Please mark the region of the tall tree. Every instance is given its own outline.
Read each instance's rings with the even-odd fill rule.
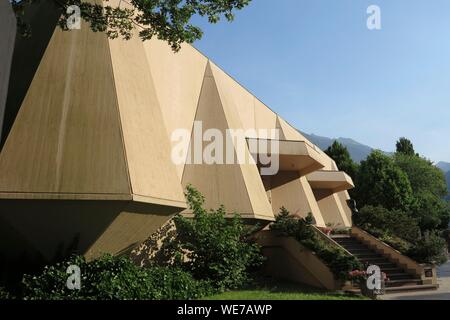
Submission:
[[[389,210],[399,209],[408,212],[414,203],[414,199],[411,185],[406,174],[397,166],[392,158],[379,151],[375,151],[370,154],[366,160],[361,162],[357,180],[357,189],[355,190],[356,198],[361,208],[366,205],[381,206]]]
[[[397,153],[394,157],[395,162],[407,175],[414,193],[417,194],[424,192],[428,192],[440,198],[447,196],[447,187],[444,173],[430,161],[424,158],[414,155],[407,155],[403,153]]]
[[[332,145],[325,150],[325,153],[333,159],[340,170],[345,172],[350,175],[355,180],[358,166],[352,159],[347,148],[344,145],[337,141],[334,141]]]
[[[147,40],[157,35],[158,39],[167,41],[175,51],[179,50],[182,42],[191,43],[201,38],[203,33],[201,29],[191,23],[191,18],[196,15],[207,18],[210,23],[217,23],[222,17],[231,22],[234,18],[234,11],[242,9],[249,4],[251,0],[134,0],[122,1],[122,6],[110,4],[106,1],[94,0],[43,0],[53,2],[61,11],[62,15],[59,24],[64,30],[68,30],[67,23],[74,11],[67,10],[71,5],[79,6],[81,18],[89,23],[91,30],[98,32],[104,32],[111,38],[123,37],[128,40],[133,34],[133,28],[138,27],[140,39]],[[17,17],[19,30],[25,35],[29,35],[30,31],[24,21],[23,17],[30,3],[36,2],[36,0],[11,0],[12,5]]]
[[[415,151],[412,142],[408,139],[403,137],[399,139],[396,144],[396,149],[397,153],[401,153],[402,154],[411,156],[415,155]]]
[[[395,162],[407,175],[411,185],[416,202],[409,213],[413,218],[417,220],[422,231],[438,229],[446,229],[450,219],[450,210],[448,204],[443,198],[448,194],[446,182],[443,172],[430,161],[421,157],[413,155],[406,155],[402,153],[397,153],[394,157]]]

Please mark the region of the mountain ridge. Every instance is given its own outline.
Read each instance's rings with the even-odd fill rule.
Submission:
[[[346,146],[352,158],[356,162],[360,162],[366,159],[369,154],[375,149],[369,146],[363,144],[353,139],[340,137],[338,138],[330,138],[313,134],[301,133],[313,143],[319,147],[320,149],[325,150],[332,145],[335,140]],[[384,151],[383,151],[385,153],[389,153]]]
[[[320,148],[325,151],[328,147],[332,145],[335,140],[346,146],[353,160],[358,163],[366,159],[371,152],[376,149],[369,146],[363,144],[353,139],[340,137],[338,138],[330,138],[313,134],[302,133],[305,137]],[[442,161],[435,165],[444,172],[447,183],[448,189],[450,192],[450,163]],[[386,154],[392,154],[392,152],[388,152],[382,151]],[[446,199],[450,200],[450,194]]]
[[[440,169],[445,173],[446,173],[450,172],[450,163],[442,161],[439,162],[435,165]]]

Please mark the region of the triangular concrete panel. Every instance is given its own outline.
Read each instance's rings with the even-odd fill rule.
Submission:
[[[181,129],[191,131],[196,112],[201,90],[207,62],[207,58],[190,45],[182,45],[180,52],[174,53],[169,45],[164,41],[153,39],[143,43],[145,51],[150,68],[167,131],[168,137],[171,138],[173,131]],[[184,164],[177,164],[177,172],[181,183],[184,168]]]
[[[277,127],[283,132],[279,134],[285,137],[282,139],[286,140],[303,141],[307,141],[307,139],[296,130],[283,119],[281,117],[277,116]]]
[[[186,164],[183,177],[183,185],[191,184],[199,190],[206,197],[206,207],[212,209],[224,205],[229,214],[238,213],[247,218],[272,220],[273,216],[270,205],[267,199],[256,165],[235,164]],[[227,109],[226,105],[230,100],[229,96],[224,97],[220,92],[220,80],[216,79],[216,70],[208,63],[206,70],[195,121],[201,121],[203,131],[210,129],[218,129],[225,138],[227,129],[242,128],[238,125],[233,125],[238,119],[237,115],[232,116]],[[195,134],[193,131],[191,138],[190,155],[193,163],[194,159],[193,152],[196,148],[193,144],[199,142],[194,138]],[[255,188],[259,188],[263,197],[255,198]],[[226,143],[223,143],[223,154],[226,154]],[[201,150],[208,144],[203,142]]]
[[[254,112],[255,116],[255,128],[258,129],[276,129],[277,127],[277,117],[276,113],[271,110],[265,105],[262,102],[255,98],[254,104],[255,110]]]
[[[272,200],[273,211],[278,215],[281,207],[285,207],[290,213],[298,216],[305,217],[310,213],[312,214],[318,226],[324,227],[325,223],[320,209],[316,201],[312,190],[306,178],[298,173],[296,172],[279,172],[281,173],[271,178],[272,187],[270,191]]]
[[[351,227],[350,221],[345,213],[344,208],[341,202],[337,193],[336,193],[318,201],[318,204],[323,216],[323,219],[333,226],[335,228]]]
[[[219,68],[211,63],[211,68],[221,99],[224,112],[229,128],[236,129],[244,128],[242,121],[237,110],[240,106],[247,107],[251,105],[239,104],[246,99],[236,101],[235,97],[242,96],[242,86],[230,85],[230,82],[236,84],[235,81]],[[264,186],[257,166],[246,161],[245,164],[241,164],[240,167],[246,186],[248,194],[250,198],[254,214],[262,218],[269,219],[273,219],[273,213],[270,204],[266,195]],[[247,160],[252,157],[246,145],[245,146],[245,159]],[[241,90],[241,94],[237,93]]]

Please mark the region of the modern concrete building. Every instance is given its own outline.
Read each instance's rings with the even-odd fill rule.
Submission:
[[[296,214],[303,215],[312,212],[319,226],[330,222],[350,226],[345,192],[338,198],[334,192],[353,186],[344,172],[324,180],[320,183],[314,182],[327,172],[306,176],[319,169],[332,169],[332,161],[286,122],[195,49],[186,44],[178,54],[173,53],[166,43],[156,40],[143,43],[136,37],[129,41],[109,40],[101,33],[93,33],[84,23],[79,31],[64,32],[55,27],[55,19],[50,19],[33,41],[19,38],[14,56],[7,106],[8,111],[17,112],[14,121],[5,124],[5,137],[0,156],[0,218],[2,222],[2,253],[12,259],[30,254],[51,261],[62,254],[74,250],[91,258],[105,252],[116,254],[128,250],[148,237],[174,214],[186,209],[182,188],[190,183],[203,192],[210,208],[223,204],[230,213],[239,212],[244,218],[271,221],[282,205]],[[228,129],[279,129],[281,133],[280,173],[262,178],[256,164],[177,164],[172,163],[170,135],[177,129],[192,130],[194,121],[201,121],[204,129],[213,128],[224,131]],[[37,66],[26,91],[14,72],[33,63]],[[49,41],[41,55],[24,62],[24,51],[29,52],[36,40]],[[6,58],[2,63],[3,101],[5,97],[10,61]],[[43,23],[36,21],[48,7],[40,5],[29,19],[34,28]],[[15,28],[6,29],[8,44],[12,48]],[[1,21],[12,21],[12,12],[7,12],[8,18]],[[324,200],[324,189],[333,199]]]
[[[25,92],[0,154],[0,216],[4,226],[20,235],[21,245],[16,240],[14,246],[34,251],[48,261],[72,248],[89,257],[95,257],[104,252],[117,253],[125,251],[147,238],[174,214],[187,208],[182,189],[190,183],[205,195],[207,207],[216,208],[223,203],[230,214],[236,212],[251,220],[273,221],[279,209],[284,206],[293,213],[304,216],[311,212],[320,227],[330,223],[350,226],[345,190],[352,187],[351,179],[344,173],[333,172],[333,162],[314,145],[206,57],[187,44],[175,54],[165,42],[154,40],[142,43],[137,36],[130,41],[108,40],[102,33],[94,33],[84,23],[80,30],[64,32],[57,28],[48,28],[51,35],[28,88]],[[175,144],[170,139],[176,129],[192,130],[194,121],[201,122],[204,131],[212,128],[220,131],[226,136],[226,129],[278,129],[280,133],[280,170],[276,175],[261,177],[257,164],[213,164],[173,163],[170,153]],[[21,50],[30,50],[21,38],[13,59],[20,59]],[[10,86],[9,95],[17,95],[17,82]],[[247,156],[251,157],[249,148],[245,146]],[[244,137],[258,140],[257,136]]]
[[[283,205],[294,215],[305,216],[311,212],[318,227],[333,226],[352,227],[351,213],[346,203],[349,197],[346,191],[354,186],[348,174],[339,171],[332,159],[309,141],[298,131],[201,53],[189,45],[183,45],[180,52],[174,53],[166,43],[158,40],[142,42],[137,36],[128,41],[107,39],[104,34],[92,32],[83,22],[80,30],[65,32],[56,27],[57,13],[47,2],[34,6],[28,18],[36,35],[31,39],[17,39],[12,64],[9,59],[15,31],[11,23],[12,12],[0,10],[3,34],[1,47],[0,108],[6,98],[6,114],[0,156],[0,251],[5,266],[24,259],[51,262],[75,251],[92,259],[103,253],[118,254],[128,252],[151,235],[178,212],[189,214],[183,194],[186,185],[191,184],[205,196],[207,208],[216,208],[223,204],[229,214],[239,213],[250,222],[257,221],[265,225],[273,221]],[[184,161],[175,164],[172,153],[178,142],[172,139],[173,132],[184,129],[190,134],[188,154],[194,153],[195,122],[201,123],[203,130],[213,129],[227,137],[227,130],[242,130],[248,133],[244,138],[243,153],[247,159],[256,159],[255,163],[209,164]],[[263,130],[278,130],[278,150],[279,170],[271,175],[261,175],[262,164],[258,162],[258,153],[249,147],[254,143],[274,139],[262,134]],[[199,147],[202,151],[209,143],[202,140]],[[233,141],[232,146],[237,152],[239,142]],[[7,73],[11,67],[9,89]],[[4,7],[7,0],[0,0]]]

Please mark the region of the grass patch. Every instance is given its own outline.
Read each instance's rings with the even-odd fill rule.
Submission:
[[[290,292],[274,292],[267,290],[246,290],[242,291],[237,291],[227,292],[205,298],[204,300],[366,300],[363,297],[333,293],[319,294],[321,293],[308,293],[296,292],[298,293]]]
[[[273,282],[267,283],[267,282],[263,285],[257,284],[252,287],[239,290],[226,292],[204,298],[204,300],[367,300],[367,298],[360,296],[322,290],[316,288],[285,282]]]

